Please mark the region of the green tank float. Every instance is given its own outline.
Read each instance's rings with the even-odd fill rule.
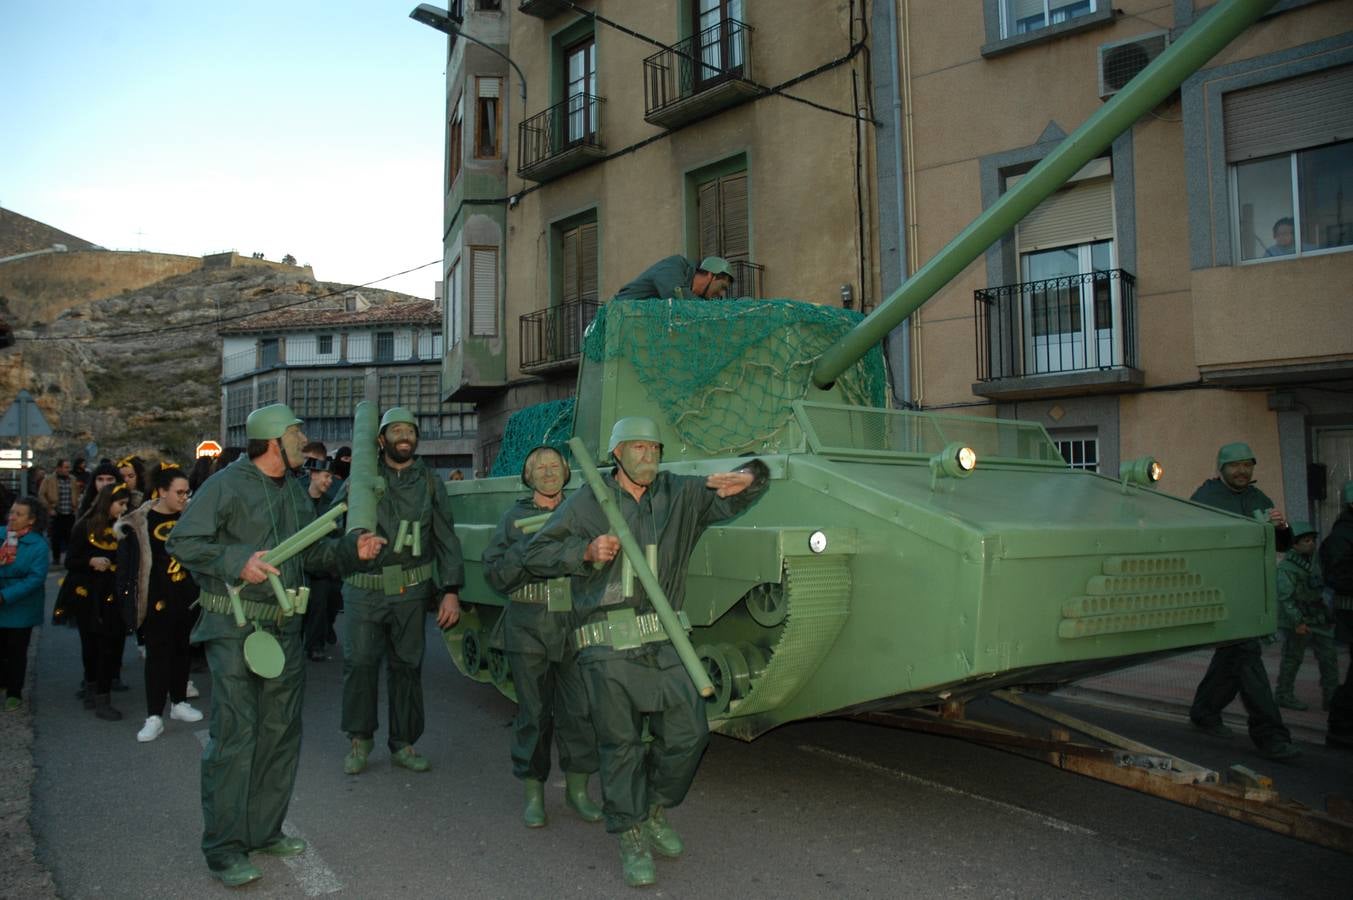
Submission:
[[[1223,0],[869,316],[791,301],[623,301],[605,305],[585,337],[576,402],[533,407],[514,416],[491,478],[450,483],[467,564],[462,620],[444,639],[459,670],[514,696],[495,629],[506,601],[486,586],[477,562],[500,516],[524,490],[517,477],[525,451],[544,441],[561,447],[572,433],[598,463],[616,418],[648,415],[661,425],[665,468],[685,474],[725,471],[751,453],[769,465],[774,480],[768,494],[737,520],[706,532],[690,562],[684,611],[691,625],[690,640],[715,690],[707,705],[712,731],[749,740],[784,722],[833,714],[935,705],[1017,685],[1062,683],[1197,647],[1271,633],[1276,622],[1274,533],[1270,527],[1154,491],[1161,465],[1150,458],[1125,463],[1118,477],[1070,469],[1038,423],[888,409],[880,339],[1272,5],[1271,0]],[[576,474],[568,489],[588,489]]]

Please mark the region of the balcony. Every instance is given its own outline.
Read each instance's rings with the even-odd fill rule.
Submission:
[[[521,0],[518,7],[519,11],[525,14],[544,19],[550,18],[569,9],[569,5],[561,0]]]
[[[583,334],[595,317],[600,304],[594,300],[581,300],[569,302],[523,315],[520,319],[519,334],[522,370],[535,374],[575,367],[581,354]]]
[[[745,260],[731,260],[730,264],[734,280],[725,294],[726,298],[751,298],[758,299],[762,298],[762,277],[765,266]]]
[[[661,127],[673,128],[707,116],[761,93],[761,89],[747,80],[750,63],[748,39],[751,29],[740,21],[729,18],[649,57],[644,60],[645,121]]]
[[[548,181],[597,161],[606,155],[600,141],[602,98],[580,92],[523,121],[519,127],[518,153],[518,173],[522,178],[538,182]]]
[[[1061,395],[1123,392],[1140,387],[1145,379],[1138,367],[1134,276],[1125,270],[1113,269],[1059,277],[975,291],[977,382],[972,389],[977,394],[1002,401]]]

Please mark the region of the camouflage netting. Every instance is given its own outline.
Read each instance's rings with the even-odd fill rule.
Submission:
[[[567,459],[571,456],[566,444],[572,433],[574,402],[572,398],[541,403],[521,409],[510,417],[490,474],[495,477],[520,475],[527,454],[536,447],[546,445],[558,447]]]
[[[687,444],[713,456],[759,451],[768,443],[772,445],[792,418],[791,403],[806,396],[815,359],[863,318],[861,313],[797,301],[744,299],[727,301],[633,300],[604,304],[586,335],[582,351],[591,365],[617,357],[627,358],[648,394]],[[572,432],[573,401],[566,399],[524,408],[511,416],[491,475],[519,475],[526,453],[540,444],[563,447]],[[877,345],[837,380],[846,403],[882,408],[886,402],[886,376],[881,348]]]
[[[593,363],[617,356],[628,357],[644,387],[686,443],[712,455],[733,455],[758,450],[767,442],[773,442],[791,419],[791,403],[806,396],[813,364],[822,353],[864,317],[858,312],[796,301],[743,299],[722,301],[652,300],[613,302],[602,307],[584,340],[584,354]],[[877,345],[837,380],[846,403],[882,407],[886,400],[886,376],[881,348]]]

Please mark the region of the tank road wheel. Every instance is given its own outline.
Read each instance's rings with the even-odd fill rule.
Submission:
[[[476,676],[484,664],[484,652],[485,648],[484,635],[477,629],[468,629],[462,640],[462,661],[468,676]]]
[[[762,675],[767,665],[769,657],[767,650],[755,644],[748,642],[740,642],[736,645],[749,666],[750,679],[754,680]]]
[[[723,644],[718,647],[724,654],[732,680],[732,698],[736,699],[747,695],[750,688],[750,670],[748,662],[736,645],[730,644]]]
[[[696,648],[696,653],[714,688],[714,696],[705,699],[707,718],[718,718],[727,713],[732,698],[733,680],[732,670],[724,651],[724,645],[705,644]]]
[[[504,651],[490,646],[487,650],[487,664],[491,679],[493,684],[501,689],[511,684],[511,673]]]
[[[788,608],[786,593],[783,584],[772,584],[766,583],[755,586],[746,596],[746,606],[753,620],[764,627],[774,627],[785,620]]]

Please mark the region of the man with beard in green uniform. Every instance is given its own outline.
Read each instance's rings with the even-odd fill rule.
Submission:
[[[548,609],[548,590],[567,590],[567,583],[547,587],[546,581],[532,577],[523,567],[522,557],[530,537],[517,526],[518,521],[551,512],[561,504],[563,488],[570,476],[569,466],[555,448],[540,445],[526,456],[521,481],[532,490],[532,496],[518,500],[504,515],[481,558],[486,582],[511,599],[504,613],[503,641],[518,704],[511,749],[514,776],[523,781],[525,789],[524,821],[527,827],[545,826],[543,787],[550,770],[551,736],[556,737],[560,765],[566,776],[565,803],[587,822],[601,821],[602,811],[588,798],[588,777],[598,769],[596,745],[574,647],[570,646],[571,616],[568,611]]]
[[[305,842],[280,830],[293,792],[299,754],[305,669],[301,616],[282,617],[267,577],[276,574],[289,589],[304,585],[304,571],[353,571],[362,560],[375,559],[383,541],[369,532],[320,541],[275,568],[260,557],[314,520],[313,506],[291,471],[302,464],[303,424],[285,404],[276,404],[253,411],[246,421],[247,453],[202,484],[170,535],[165,549],[198,581],[202,611],[191,640],[205,644],[212,682],[210,737],[202,756],[203,851],[212,874],[232,888],[260,878],[262,873],[248,860],[250,851],[286,858],[304,852]],[[280,644],[286,662],[277,678],[260,678],[245,663],[244,641],[255,629],[271,633]],[[232,616],[229,594],[239,583],[244,613],[254,626],[240,628]]]
[[[593,492],[585,489],[565,501],[526,547],[525,569],[538,577],[571,576],[576,629],[573,635],[597,739],[607,832],[619,835],[622,870],[627,884],[640,887],[657,881],[651,850],[671,858],[681,855],[684,844],[664,813],[684,800],[709,737],[704,705],[641,586],[635,584],[630,597],[622,565],[614,564],[621,546]],[[762,461],[751,459],[735,471],[702,476],[682,476],[659,471],[662,444],[657,423],[646,417],[627,417],[615,422],[608,447],[617,467],[603,479],[639,545],[656,545],[656,576],[675,611],[683,607],[687,563],[700,536],[710,524],[733,517],[752,505],[769,487],[769,471]],[[648,635],[634,647],[615,635]],[[645,716],[652,739],[646,744],[642,735]]]
[[[417,421],[408,409],[392,406],[381,419],[378,438],[381,454],[377,473],[386,486],[377,508],[377,533],[389,540],[374,564],[344,578],[343,596],[346,630],[341,727],[351,741],[344,763],[344,773],[354,775],[364,771],[376,729],[379,669],[382,656],[387,662],[388,745],[393,763],[414,772],[428,771],[429,763],[413,746],[425,730],[421,669],[425,648],[424,616],[431,602],[436,601],[438,626],[451,628],[460,617],[458,592],[464,581],[461,546],[455,534],[450,499],[444,487],[416,454],[419,436]],[[338,499],[345,499],[347,482]]]
[[[1300,755],[1300,751],[1292,742],[1274,697],[1262,659],[1262,645],[1257,637],[1218,647],[1204,677],[1197,687],[1190,711],[1190,720],[1195,727],[1214,737],[1230,737],[1233,731],[1221,721],[1221,712],[1239,695],[1248,715],[1249,733],[1261,756],[1278,761],[1290,760]],[[1217,460],[1218,478],[1209,479],[1195,491],[1190,499],[1207,506],[1251,518],[1258,512],[1276,527],[1277,550],[1283,551],[1289,546],[1291,532],[1285,518],[1271,499],[1254,485],[1255,456],[1248,444],[1238,442],[1221,446]]]

